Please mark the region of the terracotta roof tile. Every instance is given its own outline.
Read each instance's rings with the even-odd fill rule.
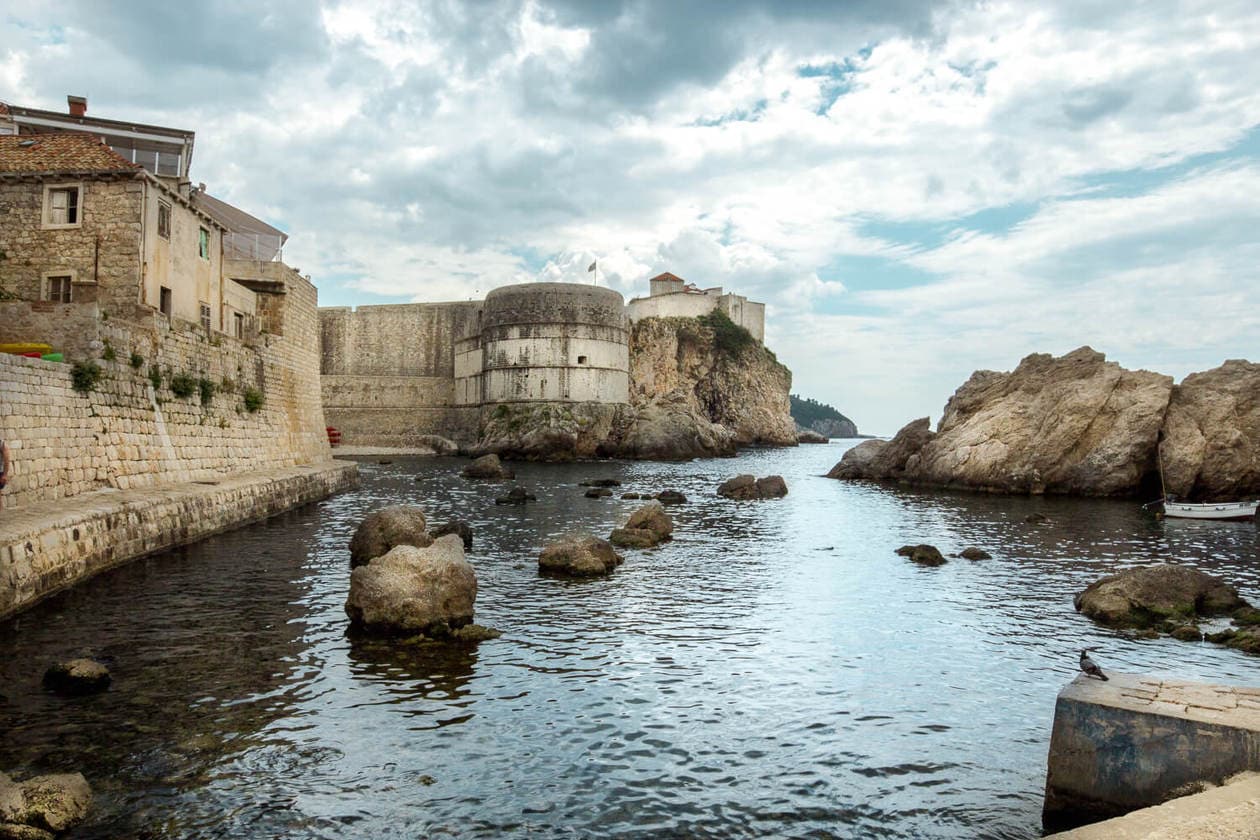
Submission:
[[[45,172],[133,172],[143,169],[140,165],[131,163],[114,152],[98,138],[92,135],[77,133],[14,135],[0,136],[0,173],[13,173],[34,174]]]
[[[666,281],[685,282],[683,279],[669,272],[664,272],[650,279],[654,281]]]

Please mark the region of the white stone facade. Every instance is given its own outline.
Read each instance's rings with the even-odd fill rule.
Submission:
[[[668,273],[650,279],[649,297],[632,299],[627,305],[627,314],[631,323],[653,317],[701,317],[715,311],[723,312],[736,324],[745,328],[759,342],[764,343],[765,323],[765,304],[748,300],[745,296],[724,292],[720,286],[701,290]]]

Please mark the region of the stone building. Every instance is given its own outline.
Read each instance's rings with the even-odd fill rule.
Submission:
[[[580,284],[532,283],[504,286],[489,293],[484,301],[321,308],[323,406],[329,423],[341,430],[345,442],[363,446],[414,446],[426,435],[439,435],[469,445],[477,438],[481,411],[504,405],[538,403],[623,405],[629,402],[628,328],[622,295],[612,290]]]
[[[701,289],[666,271],[650,279],[649,297],[632,299],[627,306],[627,313],[631,323],[650,317],[700,317],[716,310],[724,313],[735,323],[745,328],[759,342],[764,343],[765,304],[749,301],[746,297],[730,293],[724,294],[721,287]]]

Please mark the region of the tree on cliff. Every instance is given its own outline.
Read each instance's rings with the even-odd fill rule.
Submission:
[[[803,429],[808,429],[830,437],[854,437],[859,434],[856,425],[833,407],[810,398],[803,398],[797,395],[790,395],[791,415],[796,424]]]

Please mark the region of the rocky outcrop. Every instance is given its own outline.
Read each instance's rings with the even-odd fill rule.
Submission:
[[[424,547],[432,544],[433,539],[426,531],[426,519],[422,509],[416,506],[402,505],[393,505],[376,510],[368,514],[356,530],[350,542],[351,567],[355,568],[366,564],[374,558],[382,556],[395,547],[401,545]]]
[[[1164,564],[1155,566],[1131,569],[1103,578],[1089,586],[1075,597],[1074,604],[1078,611],[1100,623],[1114,627],[1145,628],[1158,626],[1170,621],[1176,623],[1193,621],[1198,618],[1231,613],[1249,607],[1234,588],[1221,579],[1187,566]]]
[[[930,428],[930,419],[925,417],[907,424],[891,441],[868,440],[846,451],[840,462],[832,468],[827,477],[845,479],[900,479],[905,476],[907,465],[935,435]]]
[[[481,409],[479,439],[470,451],[475,455],[490,453],[517,460],[534,461],[568,461],[592,458],[602,454],[610,439],[617,437],[616,430],[626,426],[626,406],[590,403],[557,404],[541,403],[537,404],[502,404]]]
[[[668,395],[680,395],[704,419],[729,429],[736,445],[764,444],[775,445],[796,445],[796,429],[790,413],[791,372],[776,360],[772,353],[739,328],[716,317],[704,318],[647,318],[634,323],[630,338],[630,361],[631,405],[641,406]]]
[[[67,830],[87,816],[92,801],[92,791],[85,778],[79,773],[38,776],[19,783],[0,772],[0,837],[35,838],[50,838]]]
[[[401,545],[351,571],[350,590],[345,609],[353,625],[359,629],[386,635],[424,635],[437,638],[449,636],[452,630],[473,622],[477,586],[476,573],[464,557],[462,540],[455,533],[441,537],[425,548]]]
[[[788,491],[784,479],[780,476],[769,476],[761,478],[755,478],[751,475],[743,474],[723,482],[717,489],[717,495],[736,500],[746,500],[780,498],[787,495]]]
[[[498,454],[490,453],[478,457],[460,472],[462,476],[469,479],[482,480],[510,480],[516,477],[513,470],[502,463]]]
[[[797,434],[797,442],[801,444],[824,444],[829,443],[829,438],[814,431],[806,429],[807,430],[799,430]]]
[[[1030,354],[1010,374],[979,370],[950,398],[935,434],[925,418],[908,425],[889,443],[869,441],[851,449],[828,475],[835,478],[893,479],[916,484],[1015,493],[1098,496],[1133,495],[1158,485],[1156,446],[1173,391],[1172,378],[1149,371],[1127,371],[1086,346],[1056,359],[1046,354]],[[1237,370],[1226,374],[1237,379]]]
[[[653,501],[635,511],[624,526],[612,531],[609,540],[613,545],[620,547],[647,548],[655,546],[672,538],[673,522],[660,502]]]
[[[683,393],[671,393],[625,409],[619,419],[614,432],[600,448],[600,453],[610,456],[644,460],[687,460],[692,458],[727,456],[735,454],[737,447],[734,433],[724,426],[711,422]]]
[[[110,685],[112,678],[106,666],[92,659],[78,658],[51,666],[43,675],[43,684],[48,688],[59,693],[69,695],[84,695],[103,691]]]
[[[1173,389],[1164,425],[1161,449],[1166,490],[1182,498],[1204,501],[1232,501],[1260,495],[1260,364],[1239,360],[1231,360],[1212,370],[1187,376],[1184,381]]]
[[[539,556],[539,572],[546,574],[570,577],[591,577],[609,574],[624,561],[609,542],[590,535],[570,535],[546,546]]]

